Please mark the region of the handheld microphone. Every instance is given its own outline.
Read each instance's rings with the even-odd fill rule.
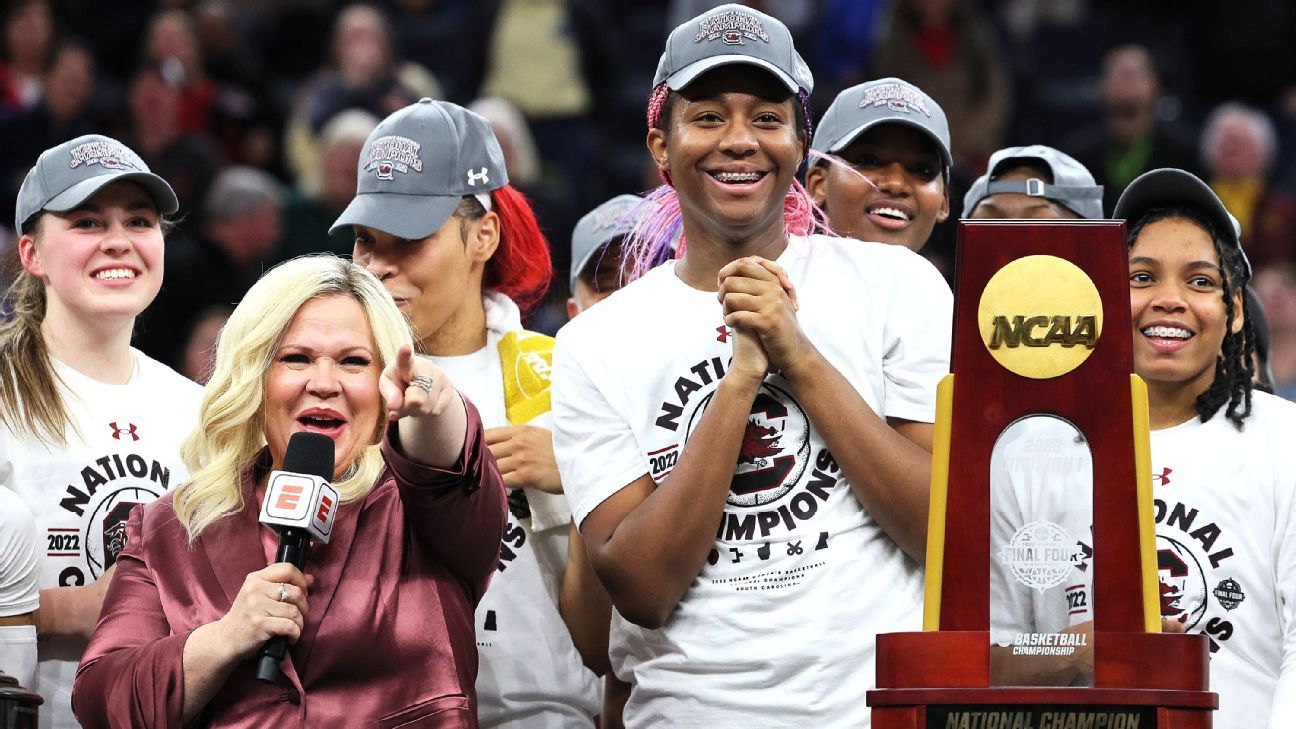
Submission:
[[[307,549],[311,541],[328,544],[339,500],[337,492],[329,483],[334,467],[334,441],[321,433],[298,432],[291,435],[285,454],[282,469],[271,473],[267,485],[259,518],[261,524],[271,526],[280,534],[275,562],[290,562],[300,570],[304,567]],[[278,636],[268,640],[259,654],[257,678],[266,683],[274,683],[280,672],[279,664],[287,650],[286,637]]]

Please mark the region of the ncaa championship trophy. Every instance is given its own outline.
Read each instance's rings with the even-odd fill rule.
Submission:
[[[1160,603],[1174,587],[1159,581],[1153,524],[1146,388],[1132,371],[1132,337],[1124,222],[1086,221],[960,221],[951,370],[939,387],[932,475],[923,632],[878,635],[876,690],[867,693],[874,729],[1195,729],[1209,728],[1218,697],[1208,691],[1208,642],[1206,636],[1162,633]]]

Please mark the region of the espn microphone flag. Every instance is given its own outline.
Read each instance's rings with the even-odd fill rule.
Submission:
[[[291,435],[285,454],[282,469],[271,473],[263,500],[259,521],[275,529],[280,535],[274,562],[288,562],[300,569],[304,568],[307,549],[311,541],[328,543],[339,502],[338,494],[329,482],[334,468],[334,441],[321,433],[298,432]],[[273,683],[279,675],[279,664],[287,650],[286,640],[280,636],[269,639],[259,655],[257,676],[262,682]]]
[[[311,540],[328,544],[339,500],[337,492],[326,479],[312,473],[288,470],[287,457],[284,470],[271,472],[259,520],[262,524],[277,527],[305,530]],[[319,435],[299,432],[292,437],[300,435]],[[328,468],[332,468],[331,457]]]

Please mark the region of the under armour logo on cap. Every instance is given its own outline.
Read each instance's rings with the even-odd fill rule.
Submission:
[[[479,183],[484,184],[488,184],[489,182],[488,168],[486,166],[482,166],[478,172],[471,169],[467,170],[467,178],[470,186],[475,186]]]

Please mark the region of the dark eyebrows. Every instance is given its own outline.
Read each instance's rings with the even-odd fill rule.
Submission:
[[[1213,262],[1202,260],[1198,260],[1186,264],[1185,269],[1192,270],[1206,269],[1221,275],[1224,273],[1222,268]],[[1129,265],[1143,265],[1160,267],[1160,262],[1153,258],[1141,256],[1129,259]]]
[[[276,356],[288,351],[314,356],[318,355],[318,351],[309,345],[287,342],[280,345],[275,351]],[[371,358],[375,357],[372,351],[367,345],[355,345],[342,349],[339,353],[340,356],[348,356],[354,354],[363,354]]]

